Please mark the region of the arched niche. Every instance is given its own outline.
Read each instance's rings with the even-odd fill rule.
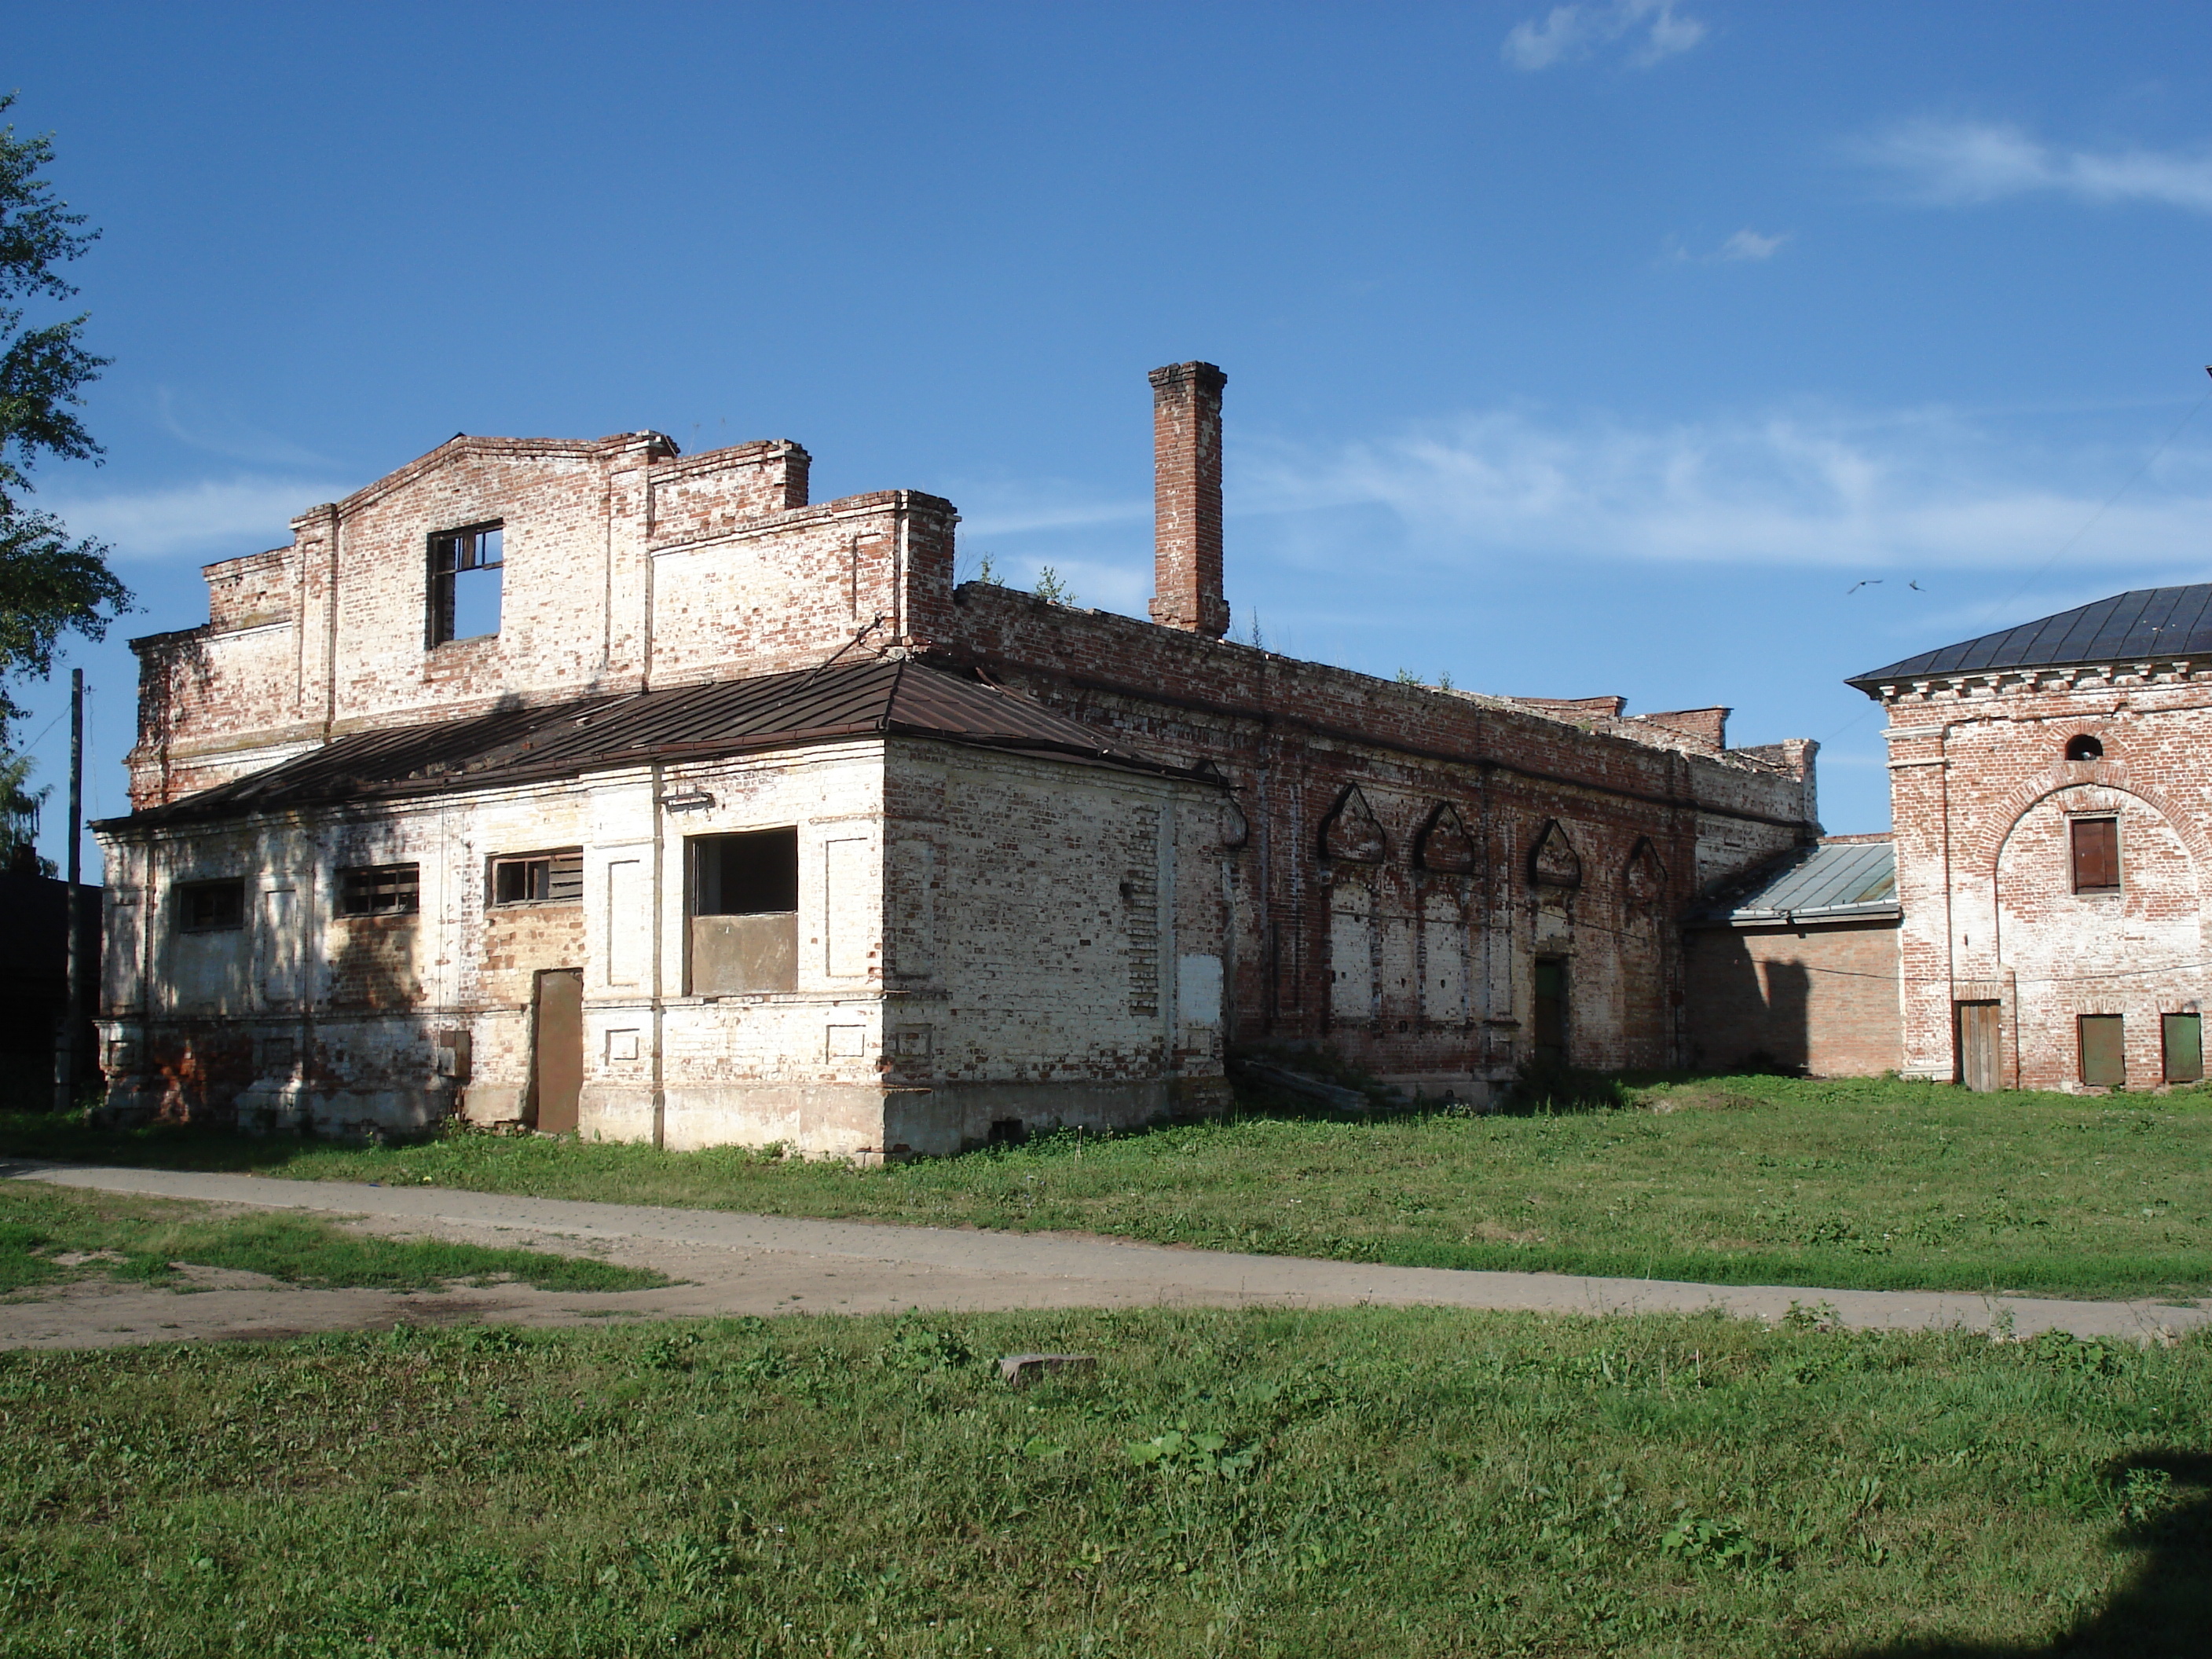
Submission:
[[[1582,861],[1565,829],[1556,819],[1547,822],[1531,846],[1528,861],[1530,882],[1538,888],[1569,890],[1579,888],[1583,878]]]
[[[1475,842],[1455,807],[1449,803],[1439,803],[1432,809],[1416,837],[1414,860],[1419,868],[1446,874],[1471,875],[1476,871],[1479,855]]]
[[[1357,785],[1346,786],[1322,822],[1318,840],[1318,854],[1322,860],[1358,864],[1379,865],[1387,860],[1388,839],[1376,817]]]

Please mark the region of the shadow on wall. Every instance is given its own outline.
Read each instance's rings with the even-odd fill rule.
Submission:
[[[2202,1454],[2153,1452],[2125,1459],[2106,1473],[2114,1488],[2130,1494],[2125,1506],[2135,1512],[2111,1538],[2115,1547],[2142,1552],[2140,1560],[2101,1607],[2040,1645],[1995,1644],[1925,1638],[1856,1651],[1849,1659],[2054,1659],[2061,1656],[2111,1656],[2115,1659],[2203,1659],[2212,1628],[2212,1457]]]
[[[1689,1036],[1692,1063],[1699,1068],[1805,1073],[1811,1060],[1810,1014],[1811,971],[1803,963],[1762,958],[1753,952],[1747,935],[1736,930],[1717,928],[1693,932],[1689,937]]]

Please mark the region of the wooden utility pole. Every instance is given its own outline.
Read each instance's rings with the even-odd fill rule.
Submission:
[[[84,1018],[84,964],[81,942],[81,849],[82,819],[83,714],[83,675],[81,668],[71,670],[71,733],[68,804],[68,833],[65,864],[66,961],[67,983],[64,1027],[57,1051],[55,1103],[57,1111],[70,1111],[76,1109],[79,1069],[79,1034]]]

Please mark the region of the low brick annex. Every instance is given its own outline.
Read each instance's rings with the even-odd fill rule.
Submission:
[[[1722,708],[1630,717],[1620,698],[1516,699],[1389,682],[1231,641],[1222,575],[1219,369],[1187,363],[1153,372],[1159,514],[1149,622],[954,579],[956,511],[935,495],[894,490],[812,504],[803,448],[766,441],[687,457],[652,432],[579,442],[460,437],[349,497],[301,515],[289,546],[209,566],[210,622],[141,641],[141,734],[131,757],[132,815],[99,826],[109,861],[105,1054],[114,1112],[402,1131],[450,1113],[678,1144],[779,1141],[843,1156],[935,1151],[1064,1123],[1117,1124],[1221,1103],[1225,1059],[1241,1047],[1332,1045],[1355,1065],[1426,1091],[1480,1098],[1528,1059],[1662,1066],[1686,1055],[1680,916],[1693,893],[1817,836],[1812,743],[1728,750]],[[628,751],[569,740],[607,711],[693,689],[747,685],[812,705],[828,676],[906,664],[934,687],[1079,736],[1023,748],[970,728],[730,715],[736,696]],[[452,744],[395,783],[365,758],[451,727]]]

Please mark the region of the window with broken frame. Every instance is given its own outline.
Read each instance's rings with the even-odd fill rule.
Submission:
[[[580,904],[583,894],[583,857],[580,847],[496,856],[490,859],[489,902],[494,908]]]
[[[342,916],[412,914],[419,909],[419,864],[408,863],[381,866],[343,867],[337,872],[337,912]]]
[[[176,925],[181,932],[196,933],[241,930],[245,924],[245,883],[241,877],[184,883],[175,888]]]

